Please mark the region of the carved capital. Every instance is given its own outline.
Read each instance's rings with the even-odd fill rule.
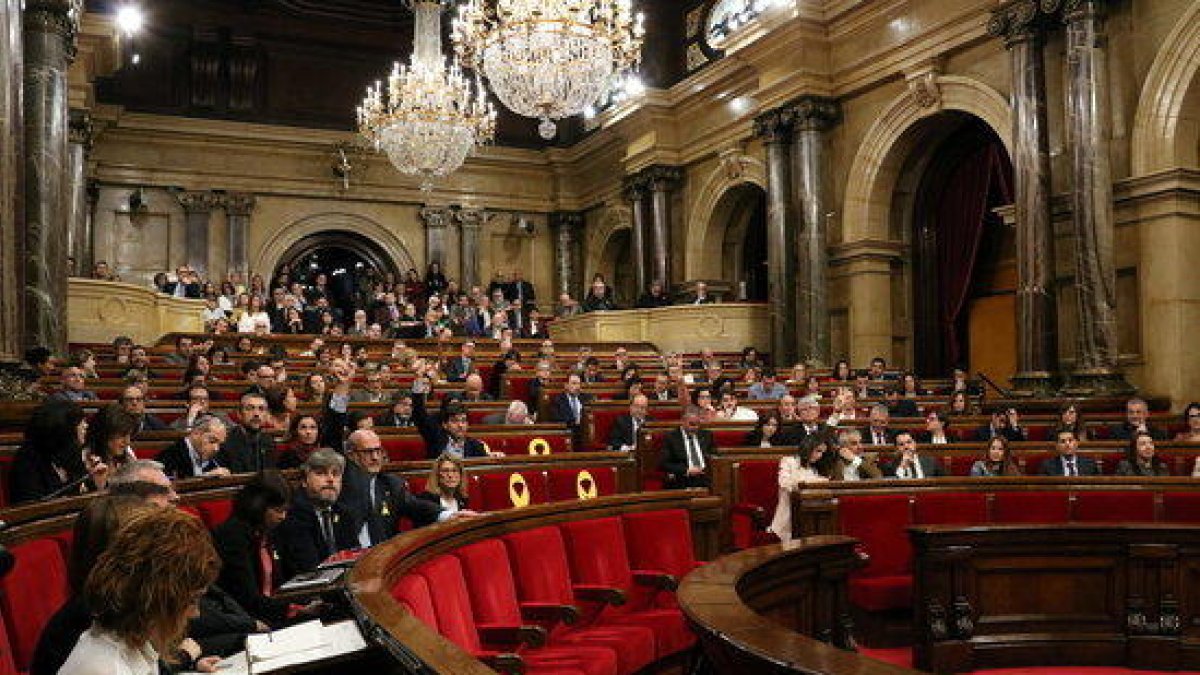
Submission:
[[[797,131],[823,131],[833,126],[840,118],[840,106],[835,99],[817,96],[803,96],[790,103],[789,107],[793,114],[793,121]]]
[[[790,106],[786,106],[768,111],[758,116],[754,123],[754,134],[768,143],[791,143],[795,124],[795,112]]]
[[[551,226],[560,230],[572,231],[573,232],[581,230],[584,226],[585,220],[584,213],[576,211],[558,211],[550,214],[550,222]]]
[[[184,209],[186,213],[190,214],[203,213],[209,213],[215,208],[220,207],[223,203],[222,196],[209,191],[181,191],[176,193],[176,198]]]
[[[622,190],[623,195],[626,200],[632,202],[637,202],[644,198],[649,192],[649,185],[645,178],[644,174],[640,173],[634,175],[625,177],[623,181]]]
[[[485,221],[490,220],[490,214],[480,209],[460,209],[455,214],[455,219],[459,224],[460,228],[465,229],[472,229],[476,230],[480,229]]]
[[[1039,37],[1043,26],[1042,18],[1046,14],[1053,14],[1058,8],[1046,9],[1047,4],[1059,4],[1062,0],[1041,0],[1040,7],[1038,0],[1015,0],[993,11],[987,27],[989,35],[1003,39],[1007,47]]]
[[[419,210],[419,215],[423,221],[427,229],[444,229],[448,227],[452,215],[449,209],[440,207],[424,207]]]
[[[656,165],[648,168],[643,171],[646,180],[652,191],[657,192],[671,191],[682,179],[683,171],[678,167],[663,165]]]
[[[76,39],[83,10],[83,0],[25,0],[22,23],[25,32],[49,33],[62,39],[66,58],[68,63],[74,60],[76,53]],[[51,58],[47,53],[43,58]],[[33,59],[27,59],[27,63]]]
[[[87,111],[78,109],[71,109],[69,115],[69,125],[68,130],[70,143],[83,145],[86,151],[90,151],[93,143],[94,135],[94,127],[90,115]]]
[[[720,151],[718,156],[720,169],[725,176],[730,180],[739,180],[743,178],[748,170],[750,159],[745,153],[745,147],[743,143],[738,143]]]
[[[910,96],[918,107],[928,110],[936,110],[941,108],[942,98],[938,73],[934,71],[929,71],[913,75],[906,78]]]
[[[248,193],[230,193],[226,195],[224,205],[228,215],[232,216],[249,217],[256,205],[256,199],[255,195]]]
[[[1104,0],[1061,0],[1063,21],[1069,23],[1083,19],[1087,19],[1102,18],[1105,14],[1105,4]]]

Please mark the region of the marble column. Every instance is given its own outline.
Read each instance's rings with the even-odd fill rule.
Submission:
[[[766,148],[767,170],[767,188],[768,298],[771,320],[771,355],[773,363],[780,368],[789,367],[797,360],[797,299],[795,278],[796,218],[794,207],[791,157],[795,123],[793,110],[784,107],[766,112],[755,120],[755,133],[764,140]]]
[[[671,244],[670,240],[671,224],[671,204],[673,192],[682,177],[682,171],[676,167],[657,165],[646,170],[645,174],[647,183],[651,192],[653,244],[651,248],[650,279],[663,281],[664,291],[671,292],[673,279],[671,275],[670,262]]]
[[[24,191],[22,65],[22,0],[0,0],[0,365],[20,360],[23,334],[23,295],[24,261],[22,249],[25,216],[22,197]]]
[[[1113,247],[1115,224],[1110,160],[1111,116],[1105,21],[1103,3],[1097,0],[1067,0],[1064,4],[1067,68],[1065,87],[1066,121],[1073,177],[1071,196],[1075,250],[1076,286],[1078,297],[1079,340],[1076,366],[1070,377],[1068,392],[1076,394],[1122,394],[1132,390],[1120,370],[1118,336],[1116,326],[1116,278]]]
[[[800,359],[819,367],[831,366],[831,329],[828,305],[828,285],[829,261],[827,245],[827,218],[833,204],[828,192],[829,176],[829,162],[825,148],[825,133],[841,116],[836,100],[808,95],[791,104],[795,117],[794,180],[800,225],[797,254],[802,266],[798,280],[798,354]]]
[[[181,191],[175,195],[184,210],[185,218],[184,262],[202,276],[207,276],[209,268],[209,256],[208,233],[213,209],[221,205],[221,196],[209,191]]]
[[[426,240],[426,265],[436,262],[444,269],[446,257],[446,233],[451,217],[450,209],[439,207],[424,207],[418,212],[425,226]],[[459,288],[469,288],[461,283]]]
[[[1051,215],[1051,175],[1049,151],[1047,105],[1043,49],[1044,29],[1036,0],[1021,0],[995,11],[989,24],[989,34],[1003,39],[1009,52],[1012,85],[1013,129],[1014,203],[1018,273],[1016,332],[1018,341],[1016,374],[1012,378],[1013,392],[1028,395],[1048,395],[1052,393],[1057,375],[1057,312],[1053,221]]]
[[[76,261],[71,273],[81,276],[92,268],[92,247],[93,241],[87,168],[87,161],[92,143],[92,125],[89,113],[82,110],[71,110],[69,124],[69,165],[65,198],[67,206],[68,238],[68,253]]]
[[[651,280],[647,277],[647,210],[648,185],[641,175],[626,177],[624,184],[624,195],[631,207],[631,256],[634,266],[634,276],[638,294],[645,293]]]
[[[555,254],[555,278],[557,294],[568,293],[575,299],[581,298],[583,284],[582,273],[582,236],[585,220],[582,212],[562,211],[551,214],[550,221],[554,236]],[[553,301],[558,301],[556,296]],[[544,302],[550,302],[549,298]]]
[[[25,305],[24,340],[26,346],[42,345],[62,354],[66,345],[66,287],[68,224],[65,186],[69,168],[68,133],[67,70],[73,58],[79,5],[68,0],[26,0],[23,18],[25,156],[24,227]]]
[[[224,201],[226,214],[228,242],[227,251],[227,274],[238,273],[244,278],[249,278],[248,243],[248,234],[251,216],[256,205],[256,196],[249,193],[228,193]]]
[[[480,284],[479,259],[480,255],[479,246],[480,234],[484,220],[484,214],[481,210],[469,209],[464,209],[457,212],[456,219],[460,228],[460,287],[465,288]]]

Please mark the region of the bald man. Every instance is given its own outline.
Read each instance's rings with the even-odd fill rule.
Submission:
[[[449,518],[436,503],[418,499],[412,495],[405,480],[397,475],[383,473],[386,455],[378,435],[372,430],[356,430],[344,442],[348,460],[343,476],[343,488],[338,501],[357,515],[363,526],[358,535],[362,547],[369,547],[387,540],[399,532],[399,517],[406,515],[417,527]]]

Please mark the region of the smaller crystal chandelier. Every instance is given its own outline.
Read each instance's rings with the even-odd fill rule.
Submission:
[[[384,152],[395,167],[402,173],[419,176],[426,190],[434,179],[448,175],[459,168],[474,147],[492,141],[495,131],[496,113],[477,77],[474,87],[457,65],[447,68],[440,47],[442,3],[449,0],[409,0],[415,13],[414,47],[411,63],[407,68],[397,62],[387,81],[386,91],[381,81],[368,87],[366,96],[357,110],[359,131],[377,151]]]
[[[453,24],[452,38],[460,60],[486,77],[492,90],[505,106],[521,115],[540,119],[539,132],[547,141],[556,134],[555,120],[579,114],[595,104],[628,72],[638,65],[644,36],[641,13],[634,17],[630,0],[467,0]]]

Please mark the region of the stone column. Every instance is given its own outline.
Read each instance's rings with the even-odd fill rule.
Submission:
[[[446,232],[451,216],[449,209],[440,207],[424,207],[418,212],[425,226],[426,236],[426,265],[436,262],[444,269],[446,256]],[[460,288],[470,289],[467,286],[460,284]]]
[[[661,280],[668,294],[672,286],[670,263],[671,202],[673,190],[678,184],[682,176],[680,168],[657,165],[646,170],[646,180],[651,192],[653,244],[651,250],[651,262],[650,267],[651,279]]]
[[[796,195],[801,226],[797,254],[802,266],[798,281],[798,308],[799,358],[819,367],[831,366],[830,320],[828,306],[828,288],[829,260],[827,245],[827,217],[831,207],[831,199],[828,194],[829,168],[825,150],[824,133],[838,120],[840,113],[837,102],[827,98],[808,96],[793,102],[796,132],[794,160]]]
[[[461,288],[468,288],[481,283],[479,269],[479,238],[484,220],[483,211],[471,209],[464,209],[457,212],[456,219],[460,227],[460,263],[461,267],[459,284]]]
[[[1118,337],[1116,327],[1116,280],[1113,245],[1115,226],[1110,159],[1111,113],[1106,44],[1107,40],[1102,2],[1098,0],[1065,0],[1067,74],[1065,86],[1066,124],[1072,161],[1072,218],[1076,244],[1076,288],[1078,293],[1079,339],[1076,366],[1070,377],[1069,393],[1122,394],[1132,390],[1120,370]]]
[[[22,79],[22,0],[0,0],[0,364],[20,359],[24,327],[23,320],[24,261],[22,249],[25,217],[23,212],[24,174],[23,146],[24,140],[22,97],[23,84]]]
[[[184,259],[186,264],[195,270],[202,276],[206,276],[209,269],[209,257],[208,234],[212,210],[221,205],[221,196],[209,191],[181,191],[175,195],[185,211],[185,226]]]
[[[68,252],[75,262],[73,274],[81,276],[92,267],[92,223],[87,172],[87,160],[92,144],[92,125],[89,113],[82,110],[71,110],[69,128],[69,166],[67,178],[66,195],[68,231]]]
[[[25,204],[25,346],[43,345],[61,354],[66,346],[66,267],[68,234],[67,207],[64,199],[69,166],[68,133],[67,70],[74,56],[74,43],[80,6],[69,0],[26,0],[23,18],[24,38]]]
[[[1044,33],[1037,0],[1020,0],[994,12],[988,27],[990,35],[1003,38],[1009,52],[1012,83],[1014,192],[1018,273],[1016,331],[1018,341],[1016,374],[1012,378],[1014,392],[1026,395],[1048,395],[1052,393],[1058,368],[1054,238],[1051,210],[1051,184],[1044,57],[1043,52]]]
[[[243,278],[249,278],[248,245],[248,232],[252,213],[256,205],[256,196],[249,193],[227,193],[225,203],[228,239],[227,266],[227,274],[240,273]]]
[[[794,127],[794,111],[787,107],[766,112],[755,120],[755,132],[766,144],[767,166],[767,186],[768,298],[771,320],[771,355],[773,363],[780,368],[788,367],[796,361],[797,349],[797,317],[795,272],[796,230],[796,215],[794,207],[791,157]]]
[[[555,251],[555,278],[557,293],[570,293],[575,300],[581,298],[582,284],[582,234],[585,221],[583,212],[562,211],[551,214],[550,221],[554,235]],[[552,300],[557,302],[557,297]]]
[[[650,281],[647,277],[647,248],[646,243],[647,235],[647,205],[648,187],[646,182],[641,175],[626,177],[624,185],[624,194],[631,207],[631,258],[634,264],[634,275],[638,294],[646,292]],[[665,292],[670,292],[670,288],[665,288]]]

